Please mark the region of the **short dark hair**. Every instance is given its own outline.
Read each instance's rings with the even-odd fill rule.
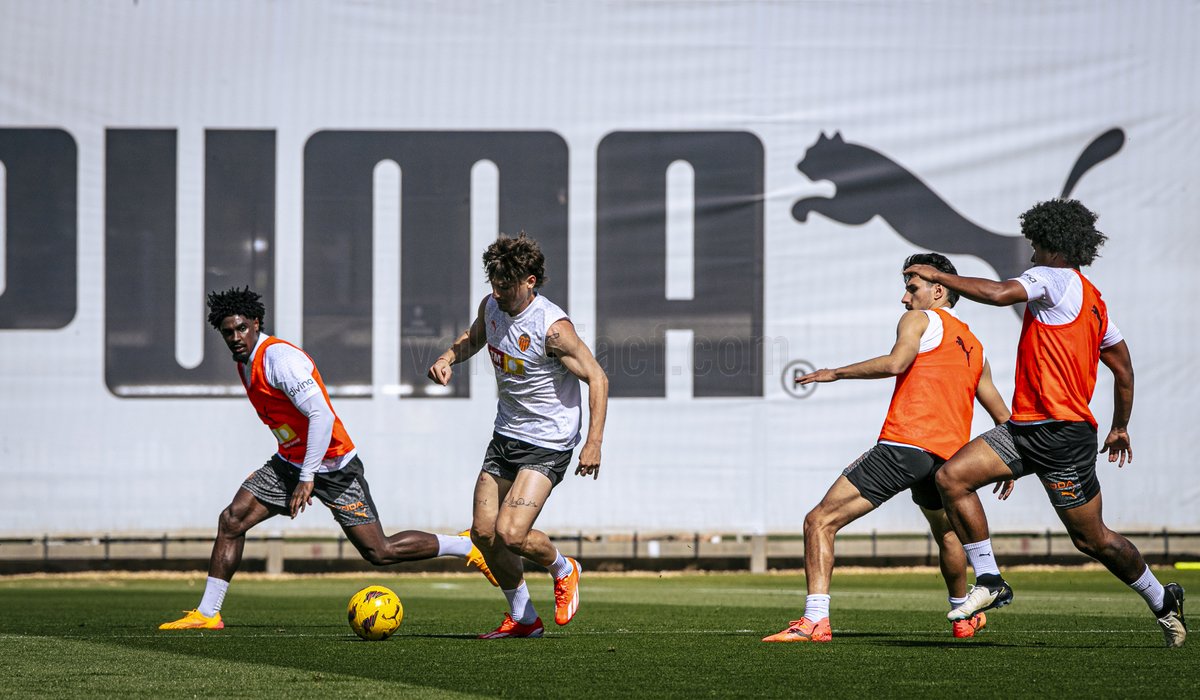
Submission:
[[[535,288],[540,288],[546,281],[544,256],[535,240],[527,236],[522,230],[515,239],[502,233],[486,250],[483,255],[483,262],[489,282],[512,284],[530,275],[536,277]]]
[[[207,305],[209,309],[207,320],[214,329],[220,329],[221,324],[225,318],[235,315],[240,315],[248,319],[256,319],[262,324],[265,314],[265,307],[260,301],[261,295],[253,291],[248,286],[242,289],[233,288],[220,292],[209,292],[207,299]]]
[[[1038,203],[1020,215],[1021,231],[1026,238],[1046,251],[1062,254],[1067,263],[1073,267],[1089,266],[1098,256],[1099,249],[1108,238],[1094,227],[1099,216],[1075,199],[1054,199]]]
[[[931,252],[929,253],[920,253],[909,256],[903,264],[902,270],[917,264],[929,265],[940,271],[948,274],[957,275],[957,270],[951,261],[943,255]],[[948,293],[948,307],[954,307],[960,297],[959,293],[947,287],[943,287]],[[905,279],[906,283],[912,275],[907,275]]]

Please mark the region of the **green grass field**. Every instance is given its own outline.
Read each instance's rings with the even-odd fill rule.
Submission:
[[[568,627],[554,627],[550,585],[543,574],[531,578],[531,591],[548,628],[543,640],[474,640],[474,635],[498,624],[506,608],[502,594],[478,577],[388,574],[278,579],[238,577],[222,610],[228,627],[221,632],[157,632],[155,626],[198,602],[204,576],[163,578],[49,577],[0,579],[0,696],[281,697],[603,697],[784,696],[881,697],[925,695],[939,697],[1195,697],[1200,684],[1200,637],[1178,650],[1168,650],[1142,600],[1102,570],[1007,571],[1017,595],[1013,606],[991,613],[989,628],[973,639],[954,640],[944,619],[945,594],[936,572],[835,572],[832,603],[832,644],[762,644],[759,638],[782,628],[803,609],[803,576],[782,574],[583,575],[581,612]],[[346,626],[344,605],[354,591],[373,582],[396,589],[405,604],[405,620],[398,635],[384,642],[361,642]],[[1176,580],[1200,596],[1200,571],[1160,571],[1161,580]]]

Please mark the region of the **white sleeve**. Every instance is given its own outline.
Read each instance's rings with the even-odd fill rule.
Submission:
[[[1124,339],[1122,334],[1110,316],[1108,320],[1106,331],[1100,345],[1101,349],[1108,348],[1113,346],[1123,341]]]
[[[1043,266],[1038,266],[1028,270],[1014,279],[1024,287],[1029,302],[1040,302],[1047,308],[1055,306],[1062,299],[1070,280],[1060,269]]]
[[[305,456],[300,473],[300,481],[312,481],[317,470],[320,466],[332,438],[334,422],[334,413],[313,375],[315,367],[310,359],[302,352],[290,346],[280,343],[267,348],[264,358],[264,374],[269,384],[285,393],[296,408],[309,419],[307,435]]]

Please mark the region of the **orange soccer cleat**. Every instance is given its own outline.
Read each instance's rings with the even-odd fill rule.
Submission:
[[[519,638],[539,638],[543,636],[544,626],[540,618],[535,618],[534,622],[527,624],[522,624],[515,621],[509,613],[505,613],[505,618],[497,629],[490,632],[479,635],[478,639]]]
[[[828,617],[815,622],[803,617],[799,620],[791,621],[788,628],[778,633],[762,638],[763,642],[828,642],[832,640],[831,628]]]
[[[206,617],[197,610],[185,611],[185,616],[177,620],[161,624],[157,629],[164,630],[184,630],[188,629],[219,630],[224,628],[224,624],[219,612],[212,617]]]
[[[952,633],[955,638],[970,638],[974,636],[978,630],[982,630],[986,625],[987,619],[985,614],[980,612],[968,619],[962,620],[957,620],[952,623]]]
[[[471,549],[466,558],[466,562],[467,566],[473,566],[481,572],[493,586],[499,586],[498,582],[490,570],[480,550],[473,544]],[[459,533],[459,536],[470,536],[470,529]]]
[[[578,610],[580,599],[579,586],[581,567],[575,559],[567,557],[567,561],[572,565],[572,572],[564,577],[555,579],[554,584],[555,606],[555,622],[559,625],[565,625],[570,622]]]

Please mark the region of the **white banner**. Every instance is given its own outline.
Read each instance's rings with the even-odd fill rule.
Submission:
[[[0,471],[10,498],[0,513],[0,533],[210,529],[244,477],[272,454],[274,441],[240,391],[232,361],[203,316],[205,292],[247,283],[265,294],[269,331],[304,346],[316,359],[363,460],[385,528],[462,529],[470,520],[472,487],[491,429],[496,393],[486,357],[476,359],[447,395],[430,394],[423,371],[488,291],[478,256],[497,232],[529,231],[548,251],[549,298],[564,306],[613,379],[600,480],[567,477],[538,522],[547,531],[794,532],[842,469],[876,441],[893,381],[840,382],[797,393],[789,384],[796,368],[842,365],[887,353],[895,338],[905,256],[930,249],[948,254],[963,274],[994,278],[1019,273],[1029,253],[1016,217],[1033,203],[1068,193],[1098,212],[1109,241],[1089,272],[1130,346],[1139,383],[1130,431],[1137,460],[1122,470],[1100,463],[1107,523],[1116,529],[1200,528],[1200,487],[1187,452],[1200,372],[1195,362],[1200,158],[1199,6],[1192,2],[615,2],[271,2],[267,0],[100,2],[7,1],[0,9]],[[958,311],[984,343],[1002,393],[1010,397],[1019,318],[1011,311],[961,302]],[[1059,527],[1039,483],[1024,479],[1008,503],[984,498],[995,531]],[[849,530],[921,531],[925,522],[904,493]],[[1112,377],[1103,368],[1092,407],[1106,432],[1112,409]],[[324,512],[268,528],[333,529]]]

